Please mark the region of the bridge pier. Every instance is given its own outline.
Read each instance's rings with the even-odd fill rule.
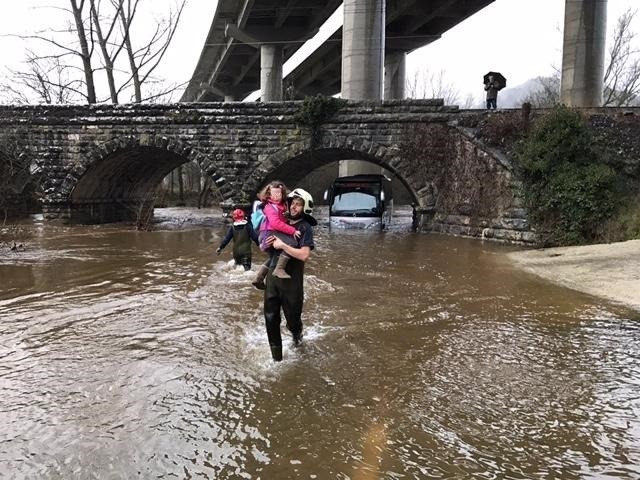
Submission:
[[[602,103],[606,33],[607,0],[565,0],[565,10],[563,52],[561,86],[561,103],[573,107],[599,107]]]
[[[396,51],[386,52],[385,57],[384,80],[384,99],[405,99],[406,69],[406,52],[394,50]]]
[[[265,102],[270,101],[281,101],[283,97],[283,50],[281,45],[263,44],[260,48],[260,58],[261,70],[260,77],[261,101]]]
[[[344,6],[341,91],[343,98],[355,100],[372,100],[379,101],[382,97],[382,76],[384,61],[385,29],[385,0],[344,0]]]
[[[341,90],[343,98],[353,100],[369,100],[380,101],[382,97],[385,36],[385,0],[344,0]],[[371,173],[381,173],[380,167],[363,161],[353,160],[345,160],[339,162],[339,175],[344,176]]]

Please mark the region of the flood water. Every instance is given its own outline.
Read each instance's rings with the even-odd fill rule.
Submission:
[[[260,293],[249,284],[253,274],[233,269],[229,246],[219,258],[213,253],[226,229],[223,225],[201,226],[189,221],[162,223],[152,232],[138,232],[121,225],[63,227],[36,222],[25,252],[0,254],[0,476],[15,479],[221,478],[282,479],[564,478],[639,478],[640,474],[640,314],[554,285],[513,268],[503,255],[515,248],[468,239],[401,232],[367,235],[316,231],[316,249],[307,265],[304,346],[295,350],[285,328],[285,361],[272,363],[263,324]],[[263,254],[254,249],[254,267]]]

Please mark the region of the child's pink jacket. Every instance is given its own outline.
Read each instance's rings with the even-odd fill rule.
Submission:
[[[282,232],[288,235],[293,235],[296,231],[295,227],[291,226],[286,222],[284,214],[287,209],[285,203],[277,203],[268,201],[263,210],[265,216],[267,221],[262,223],[260,227],[260,231],[270,230]]]

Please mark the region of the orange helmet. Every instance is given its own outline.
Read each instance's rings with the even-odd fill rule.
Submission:
[[[245,214],[243,210],[241,209],[235,209],[232,213],[232,217],[234,222],[237,221],[241,221],[245,219]]]

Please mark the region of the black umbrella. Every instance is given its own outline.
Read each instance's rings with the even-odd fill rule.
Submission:
[[[495,87],[500,90],[506,87],[506,79],[501,73],[497,72],[493,72],[491,71],[484,75],[483,80],[485,85],[490,83],[489,77],[493,75],[493,82]]]

